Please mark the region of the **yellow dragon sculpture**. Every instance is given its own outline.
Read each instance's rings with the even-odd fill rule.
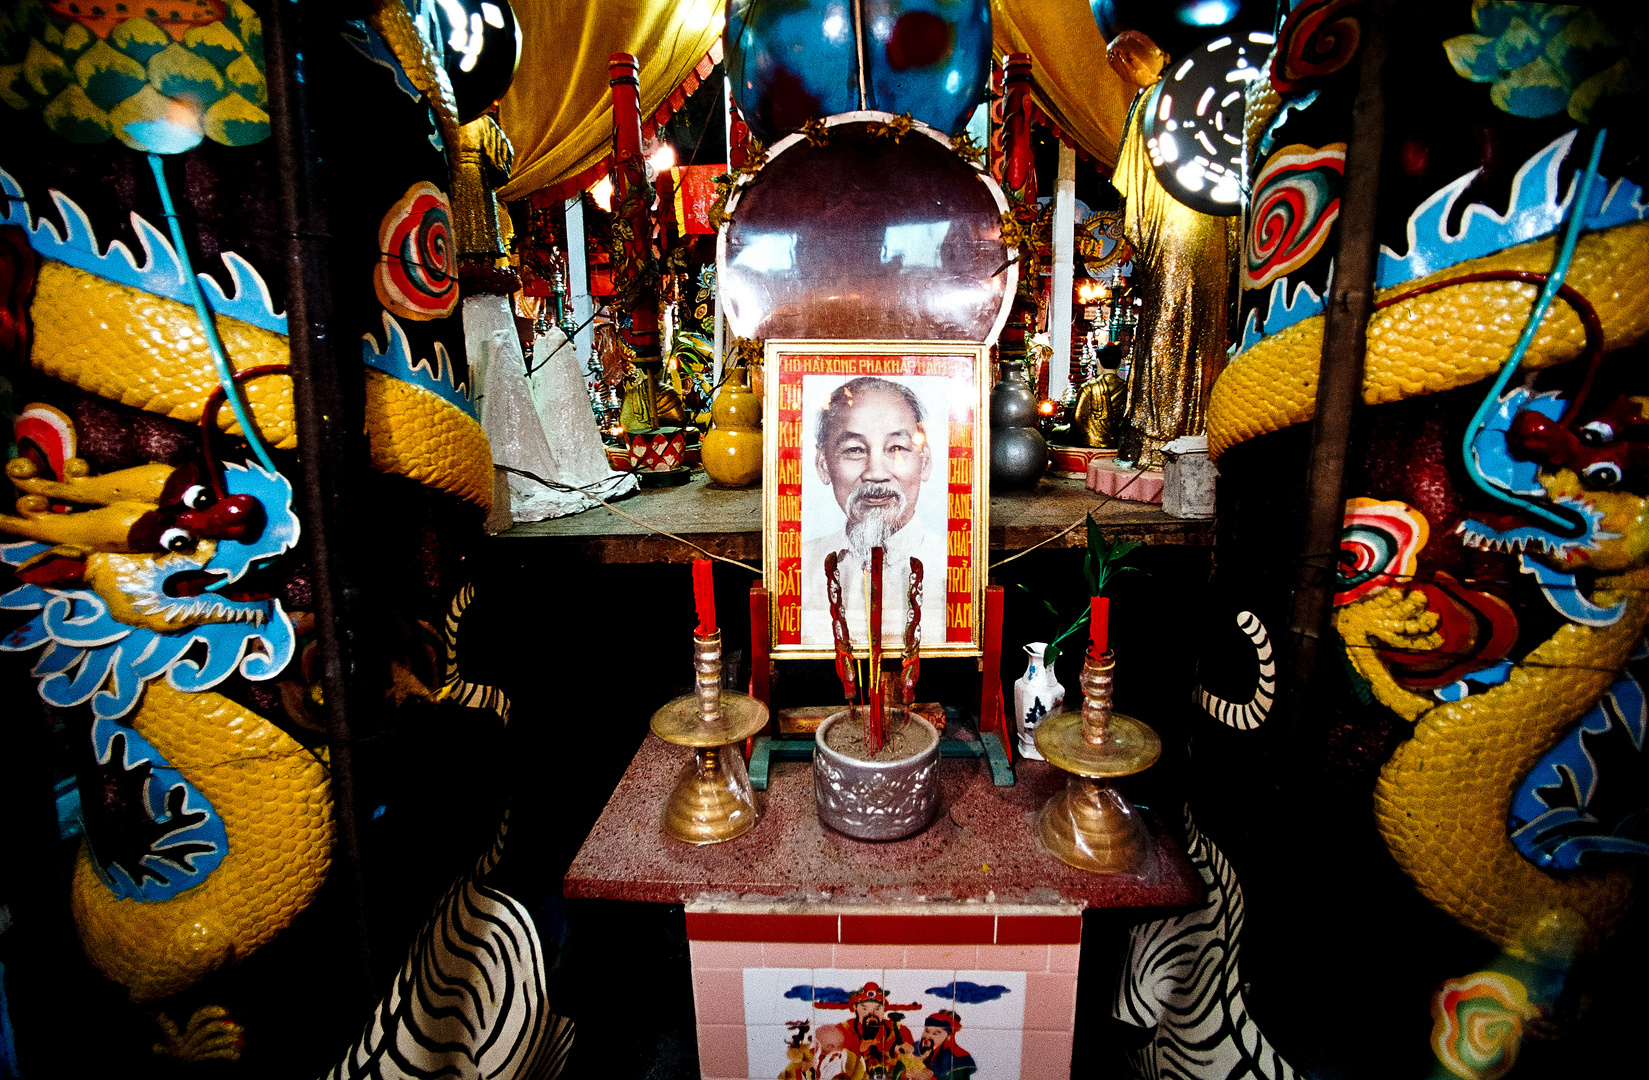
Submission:
[[[1621,675],[1649,623],[1649,501],[1546,460],[1537,478],[1549,501],[1586,509],[1594,527],[1592,544],[1539,555],[1532,540],[1498,544],[1498,550],[1522,550],[1560,574],[1582,564],[1598,575],[1585,606],[1617,613],[1611,622],[1565,624],[1516,663],[1501,684],[1447,703],[1402,687],[1387,670],[1394,651],[1438,649],[1438,619],[1422,591],[1398,584],[1341,601],[1334,620],[1353,664],[1378,700],[1416,726],[1382,769],[1375,792],[1376,823],[1388,848],[1422,893],[1460,923],[1515,955],[1529,927],[1553,911],[1579,915],[1585,946],[1600,944],[1629,906],[1632,879],[1623,871],[1552,874],[1524,857],[1508,838],[1508,816],[1518,785]],[[1368,322],[1363,400],[1376,404],[1468,386],[1496,373],[1506,363],[1535,305],[1538,281],[1554,266],[1559,237],[1550,236],[1457,261],[1436,257],[1428,274],[1407,274],[1389,248],[1382,255],[1376,313]],[[1596,314],[1591,328],[1573,307],[1555,303],[1534,334],[1521,365],[1535,370],[1637,344],[1649,334],[1649,223],[1642,220],[1635,187],[1622,181],[1595,203],[1568,270],[1568,285]],[[1213,388],[1209,424],[1210,451],[1216,456],[1249,439],[1311,418],[1324,318],[1314,296],[1288,295],[1285,278],[1273,293],[1269,327],[1251,319],[1242,349]],[[1558,208],[1556,163],[1573,143],[1570,132],[1525,165],[1512,189],[1513,204]],[[1415,222],[1442,221],[1465,186],[1466,176],[1417,209]],[[1443,242],[1473,251],[1473,207],[1458,238],[1438,230]],[[1417,546],[1425,544],[1425,519],[1412,510],[1420,528]],[[1366,502],[1348,503],[1348,526]],[[1485,547],[1496,542],[1468,535]]]
[[[1512,952],[1520,952],[1526,931],[1548,913],[1568,911],[1580,916],[1594,948],[1629,910],[1633,878],[1625,870],[1557,877],[1528,861],[1507,838],[1507,821],[1516,786],[1613,684],[1649,626],[1649,564],[1643,545],[1649,537],[1649,500],[1627,493],[1584,492],[1575,473],[1565,470],[1541,478],[1550,494],[1589,498],[1605,512],[1600,527],[1620,538],[1602,541],[1588,562],[1599,574],[1591,600],[1600,607],[1624,603],[1624,612],[1611,626],[1564,625],[1516,664],[1506,682],[1458,701],[1436,705],[1419,714],[1412,738],[1402,744],[1382,770],[1375,791],[1376,821],[1389,850],[1425,895],[1468,928]],[[1383,702],[1397,709],[1402,703],[1381,695]]]

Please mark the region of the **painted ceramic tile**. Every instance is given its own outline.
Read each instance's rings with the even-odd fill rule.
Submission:
[[[811,1037],[799,1027],[788,1027],[784,1025],[751,1024],[746,1027],[749,1076],[754,1077],[778,1077],[802,1074],[801,1070],[812,1056]],[[787,1073],[792,1066],[802,1066]]]
[[[812,1030],[837,1023],[850,1014],[846,1002],[851,992],[868,983],[885,983],[885,972],[880,969],[857,968],[853,969],[815,969],[810,973],[813,989]]]
[[[749,1070],[752,1077],[792,1080],[805,1076],[825,1080],[884,1075],[918,1075],[926,1069],[938,1080],[1015,1080],[1019,1078],[1025,1013],[1026,973],[1009,971],[786,969],[745,969],[744,978]]]
[[[909,970],[885,970],[883,985],[887,992],[889,1001],[902,1003],[921,1002],[925,1004],[942,990],[947,989],[955,982],[955,970]],[[935,1000],[933,1007],[940,1007],[945,1002]]]
[[[951,1007],[966,1017],[969,1027],[1019,1030],[1026,1026],[1025,1003],[1026,973],[1022,971],[957,971]],[[1051,1026],[1060,1027],[1064,1024],[1044,1025],[1031,1018],[1033,1027]]]
[[[811,992],[813,973],[810,969],[746,968],[744,974],[745,1023],[751,1026],[776,1024],[782,1026],[789,1020],[811,1020],[811,1000],[806,995]]]
[[[979,1080],[994,1080],[1001,1077],[1020,1078],[1023,1035],[1020,1030],[978,1028],[969,1023],[966,1029],[957,1036],[955,1041],[963,1046],[978,1064],[978,1071],[973,1075]],[[1062,1048],[1068,1056],[1070,1036],[1064,1035]],[[965,1018],[969,1013],[965,1007],[957,1010]],[[943,1075],[936,1070],[936,1078]]]

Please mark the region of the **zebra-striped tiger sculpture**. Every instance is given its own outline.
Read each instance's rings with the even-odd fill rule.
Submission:
[[[1213,1075],[1238,1080],[1295,1080],[1299,1076],[1262,1034],[1246,1008],[1238,962],[1244,914],[1242,890],[1223,853],[1198,830],[1187,807],[1184,818],[1188,853],[1206,891],[1203,903],[1187,913],[1146,923],[1132,931],[1113,1012],[1118,1020],[1154,1032],[1148,1044],[1134,1053],[1132,1063],[1145,1080],[1202,1080]]]
[[[379,1003],[360,1038],[323,1080],[551,1080],[560,1074],[572,1044],[572,1022],[549,1012],[545,989],[545,960],[531,916],[519,902],[483,882],[499,861],[507,831],[507,817],[492,848],[442,896],[411,948],[389,992]]]

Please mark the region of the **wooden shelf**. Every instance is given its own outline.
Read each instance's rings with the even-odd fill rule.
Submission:
[[[1005,552],[1024,550],[1071,526],[1090,511],[1111,538],[1153,544],[1212,547],[1215,522],[1169,516],[1158,505],[1107,499],[1074,480],[1043,478],[1034,490],[994,493],[990,499],[990,550]],[[723,489],[712,485],[701,471],[688,484],[677,488],[640,492],[617,504],[628,514],[689,540],[718,555],[753,562],[761,562],[762,489]],[[537,541],[555,543],[558,553],[590,562],[622,564],[689,561],[698,554],[690,548],[644,528],[603,506],[579,514],[540,522],[518,524],[492,538],[499,542]],[[1078,527],[1050,544],[1049,548],[1080,547],[1086,543],[1085,530]]]

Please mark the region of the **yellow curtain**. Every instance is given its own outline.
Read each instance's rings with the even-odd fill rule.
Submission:
[[[522,64],[499,109],[499,120],[514,149],[516,168],[498,195],[509,200],[573,179],[601,164],[611,151],[613,123],[608,76],[608,56],[615,52],[629,52],[639,59],[641,111],[644,120],[653,114],[711,50],[724,27],[724,0],[514,0],[513,6],[523,34]]]
[[[1033,56],[1033,101],[1079,148],[1106,166],[1115,164],[1133,90],[1112,71],[1105,58],[1106,43],[1095,22],[1087,0],[991,0],[994,44],[998,53],[1023,52]]]

